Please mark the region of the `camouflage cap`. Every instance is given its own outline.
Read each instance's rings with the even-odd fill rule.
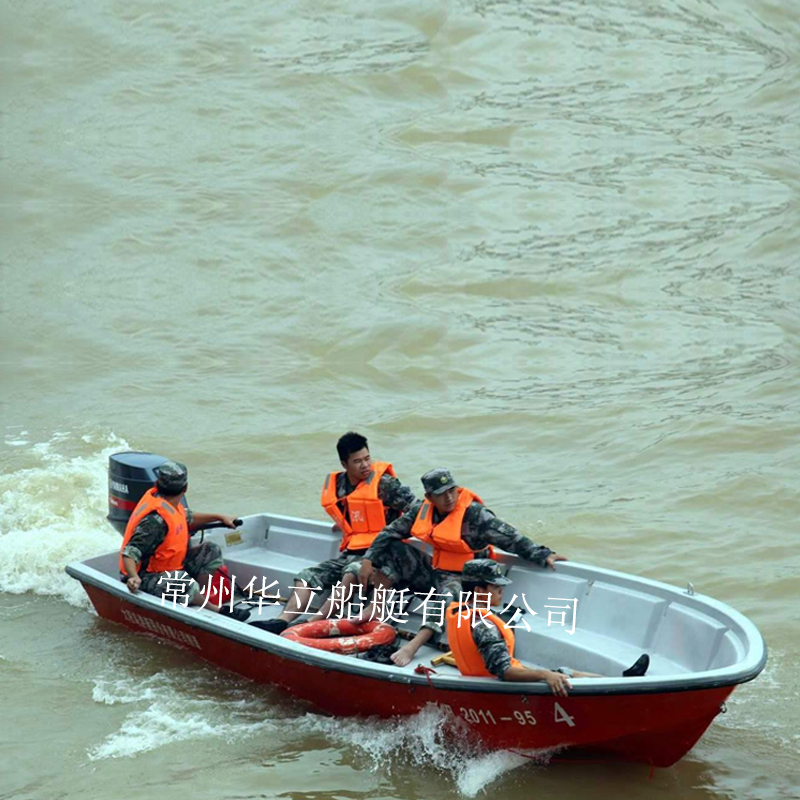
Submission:
[[[186,466],[179,462],[171,461],[167,461],[155,469],[157,480],[157,486],[160,491],[170,494],[178,494],[186,490],[188,482],[188,472]]]
[[[421,478],[425,493],[438,495],[457,485],[454,480],[450,471],[442,468],[427,471]]]
[[[502,586],[511,584],[511,580],[503,575],[502,566],[495,560],[483,558],[485,559],[474,559],[469,561],[464,564],[462,572],[462,581],[469,581],[481,584],[488,584]]]

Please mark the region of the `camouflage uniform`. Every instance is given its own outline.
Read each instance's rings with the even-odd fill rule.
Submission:
[[[131,557],[139,566],[139,573],[142,580],[141,591],[161,597],[168,577],[172,588],[176,586],[176,579],[172,577],[175,573],[147,573],[142,571],[143,566],[165,539],[168,528],[167,524],[158,513],[154,512],[144,517],[137,526],[122,555]],[[212,574],[224,564],[220,546],[210,542],[205,542],[197,546],[188,549],[181,572],[185,571],[191,578],[181,581],[184,585],[183,592],[187,593],[190,602],[196,596],[200,588],[195,579],[200,573]],[[192,513],[187,509],[187,523],[191,527]]]
[[[477,624],[472,629],[472,637],[488,671],[503,681],[507,669],[511,668],[512,662],[508,646],[499,628],[489,620],[487,624]],[[462,580],[493,585],[508,585],[512,582],[502,574],[502,569],[498,563],[488,559],[475,559],[465,564],[462,574]],[[556,671],[561,672],[572,678],[573,671],[568,667],[559,667]]]
[[[479,624],[474,627],[472,632],[473,640],[478,648],[487,670],[500,679],[504,679],[504,673],[511,665],[511,658],[508,647],[502,634],[496,625],[490,623],[489,625]],[[566,667],[560,667],[550,671],[563,673],[569,677],[573,677],[573,669]]]
[[[488,671],[502,680],[506,670],[511,667],[511,657],[506,642],[499,629],[493,624],[486,625],[478,624],[472,630],[473,639]]]
[[[462,528],[462,540],[477,554],[475,558],[486,558],[490,544],[544,567],[547,558],[553,551],[546,547],[535,543],[520,533],[511,525],[497,518],[492,511],[474,500],[465,512]],[[385,527],[372,544],[367,553],[374,567],[393,579],[400,579],[413,574],[408,568],[395,576],[385,571],[381,564],[401,565],[393,556],[404,555],[405,551],[413,549],[405,546],[399,547],[403,540],[411,537],[411,531],[423,501],[416,500],[404,515]],[[433,516],[434,525],[441,522],[443,518],[434,509]],[[461,581],[460,573],[450,573]]]
[[[409,588],[412,592],[426,594],[433,586],[437,594],[452,594],[454,600],[458,599],[461,588],[461,573],[433,569],[430,556],[416,548],[405,545],[402,541],[411,537],[411,531],[424,501],[416,500],[403,515],[390,524],[378,535],[365,555],[373,563],[373,568],[381,572],[399,588]],[[476,554],[475,559],[488,558],[488,546],[493,545],[543,567],[547,558],[553,551],[520,534],[513,526],[497,518],[494,513],[474,500],[465,512],[461,531],[462,539]],[[434,470],[423,476],[423,486],[429,491],[430,475],[438,481],[446,476],[447,482],[440,485],[445,489],[455,485],[448,470]],[[441,627],[434,621],[427,621],[425,626],[441,634]],[[441,522],[443,518],[434,508],[433,520],[435,524]]]
[[[345,550],[334,558],[303,570],[295,576],[296,579],[305,581],[307,586],[324,590],[336,585],[346,572],[358,575],[364,550]],[[395,521],[415,499],[412,491],[395,477],[384,473],[379,481],[378,496],[384,506],[387,523]],[[346,497],[357,488],[348,481],[346,472],[340,472],[336,479],[336,493],[339,498]],[[334,525],[332,530],[340,532],[338,526]]]

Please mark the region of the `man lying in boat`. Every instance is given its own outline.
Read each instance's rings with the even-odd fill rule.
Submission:
[[[545,681],[555,695],[566,696],[571,686],[569,678],[595,678],[604,677],[596,673],[582,672],[564,666],[554,670],[526,667],[514,657],[515,639],[513,630],[509,629],[500,618],[478,603],[469,603],[469,597],[487,599],[490,606],[501,606],[504,586],[512,582],[502,574],[501,564],[490,559],[474,559],[463,565],[461,590],[471,595],[461,595],[465,603],[454,602],[448,606],[445,616],[448,642],[460,672],[468,676],[495,677],[507,681],[531,682]],[[625,677],[644,676],[649,666],[649,655],[643,654],[634,664],[621,674]]]
[[[156,486],[145,492],[129,518],[123,538],[120,554],[120,569],[130,592],[140,590],[161,597],[169,584],[170,598],[188,597],[187,605],[202,605],[205,599],[197,581],[204,575],[204,586],[223,563],[220,546],[208,541],[194,547],[189,547],[190,532],[217,521],[230,528],[235,528],[234,518],[224,514],[192,513],[181,502],[188,487],[188,473],[184,464],[168,461],[155,470],[157,478]],[[227,613],[243,623],[251,612],[241,607],[220,606],[205,602],[205,607],[216,612]]]
[[[433,469],[421,477],[426,501],[415,501],[402,516],[387,526],[375,539],[362,561],[360,580],[364,586],[370,579],[376,587],[408,588],[415,594],[425,595],[433,588],[437,595],[459,596],[463,564],[472,559],[491,557],[493,545],[515,554],[544,568],[555,569],[555,562],[568,560],[521,534],[511,525],[497,518],[476,494],[456,484],[448,469]],[[427,620],[413,639],[392,655],[392,661],[399,666],[406,666],[414,657],[418,649],[442,630],[437,620]],[[418,548],[405,546],[404,541],[413,536],[433,546],[433,558]],[[374,614],[374,608],[368,607],[362,616],[363,620]]]
[[[286,628],[289,622],[303,614],[308,605],[314,590],[326,590],[341,583],[341,597],[347,597],[358,580],[361,559],[380,531],[388,524],[398,518],[415,499],[413,492],[398,480],[391,463],[372,461],[366,437],[351,431],[343,435],[337,442],[337,451],[343,471],[332,472],[327,477],[322,488],[321,505],[334,521],[334,529],[341,532],[340,556],[303,570],[295,578],[295,588],[282,613],[277,619],[250,623],[260,628],[278,634]],[[320,610],[319,614],[324,619],[331,607],[329,601]]]

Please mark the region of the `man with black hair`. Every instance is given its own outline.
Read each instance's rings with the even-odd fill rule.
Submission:
[[[360,560],[380,531],[388,524],[396,520],[415,499],[411,490],[397,479],[391,463],[372,461],[366,437],[350,430],[337,441],[337,452],[343,470],[330,473],[326,478],[322,489],[321,504],[334,522],[334,531],[341,532],[340,556],[301,571],[295,578],[295,588],[282,614],[274,620],[253,623],[258,627],[279,634],[306,608],[314,590],[326,590],[341,582],[343,597],[358,581]],[[330,608],[329,600],[319,612],[324,616]]]
[[[525,666],[514,657],[515,639],[513,631],[497,616],[477,602],[469,603],[470,595],[476,600],[485,598],[490,606],[498,606],[502,603],[503,587],[511,582],[503,573],[500,563],[490,559],[473,559],[463,565],[461,587],[464,594],[460,597],[464,602],[455,602],[449,605],[445,613],[448,642],[460,672],[466,676],[495,677],[505,681],[528,682],[545,681],[555,695],[566,697],[571,686],[569,678],[595,678],[604,677],[596,673],[582,672],[566,667],[560,667],[555,670]],[[622,672],[622,677],[638,677],[646,674],[650,660],[648,654],[642,654],[632,666]]]
[[[234,518],[224,514],[195,513],[185,508],[182,502],[188,487],[188,473],[184,464],[168,461],[156,469],[157,485],[144,493],[129,518],[120,550],[120,570],[131,592],[141,591],[162,597],[168,582],[170,597],[186,596],[188,605],[201,605],[204,601],[197,579],[204,575],[203,585],[223,564],[221,549],[215,543],[205,542],[195,547],[189,547],[190,531],[199,529],[212,522],[220,522],[229,528],[235,528]],[[206,602],[205,607],[212,611],[228,613],[240,622],[249,618],[249,610],[239,607],[222,607]]]

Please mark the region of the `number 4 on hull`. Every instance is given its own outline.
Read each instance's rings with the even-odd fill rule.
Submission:
[[[554,714],[556,723],[562,722],[566,723],[570,727],[575,727],[574,717],[569,715],[557,701],[554,707]]]

